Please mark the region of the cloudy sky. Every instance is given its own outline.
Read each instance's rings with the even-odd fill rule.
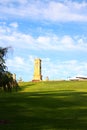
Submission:
[[[11,46],[11,48],[7,56],[6,65],[8,66],[8,70],[12,72],[12,73],[16,73],[18,80],[21,76],[24,81],[30,81],[33,79],[34,59],[39,57],[42,61],[42,71],[43,79],[44,79],[48,76],[50,80],[62,79],[66,79],[70,77],[83,76],[87,76],[87,0],[0,0],[0,46],[2,47],[6,47]]]

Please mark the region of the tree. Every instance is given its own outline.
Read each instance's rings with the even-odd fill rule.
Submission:
[[[5,61],[5,57],[8,51],[9,47],[4,48],[0,47],[0,74],[2,74],[6,69]]]
[[[5,58],[9,48],[11,47],[8,47],[4,48],[0,47],[0,87],[2,87],[5,91],[9,90],[7,91],[11,91],[13,87],[15,87],[17,92],[18,85],[17,81],[13,79],[13,78],[12,74],[8,71],[7,70],[6,68],[8,67],[5,65]]]
[[[5,57],[8,51],[8,47],[4,48],[0,47],[0,87],[3,87],[5,91],[6,81],[7,83],[6,79],[7,81],[6,76],[6,68],[7,68],[5,64]]]

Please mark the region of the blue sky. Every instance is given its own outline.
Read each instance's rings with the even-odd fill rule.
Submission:
[[[12,73],[16,73],[18,80],[21,76],[24,81],[30,81],[33,79],[34,59],[39,57],[42,61],[42,70],[43,80],[45,80],[47,76],[48,76],[50,80],[65,79],[69,78],[70,77],[72,78],[78,76],[83,76],[87,77],[87,1],[85,0],[0,0],[0,46],[3,47],[11,46],[12,47],[7,56],[6,65],[8,66],[8,70],[12,72]]]

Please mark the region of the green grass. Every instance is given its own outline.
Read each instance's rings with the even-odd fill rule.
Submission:
[[[35,82],[20,83],[20,88],[18,92],[14,91],[10,93],[4,92],[0,89],[0,121],[3,120],[0,124],[0,130],[87,130],[87,82],[85,81],[51,81],[47,82],[41,82],[33,83]]]

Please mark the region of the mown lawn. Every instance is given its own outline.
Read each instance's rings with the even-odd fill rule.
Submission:
[[[20,88],[17,93],[14,91],[10,93],[8,92],[4,92],[0,90],[0,130],[87,130],[87,81],[51,81],[47,82],[40,82],[36,83],[30,82],[24,83],[20,83]]]

